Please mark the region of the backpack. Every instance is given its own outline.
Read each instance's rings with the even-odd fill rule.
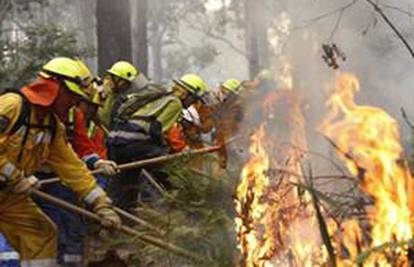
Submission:
[[[52,143],[56,134],[57,124],[57,120],[53,114],[49,114],[50,118],[50,122],[48,126],[42,125],[32,124],[30,123],[31,111],[31,105],[25,95],[20,92],[20,90],[12,88],[6,88],[0,95],[0,96],[7,93],[11,93],[18,94],[22,99],[22,104],[19,116],[17,120],[11,129],[10,134],[15,134],[22,126],[26,126],[23,138],[20,146],[20,150],[18,156],[18,162],[20,162],[22,158],[23,154],[23,149],[27,141],[28,135],[31,128],[46,129],[51,130],[51,141]]]
[[[113,106],[110,113],[111,123],[111,129],[114,121],[125,121],[129,119],[131,115],[141,108],[147,104],[170,94],[165,87],[158,84],[148,84],[143,88],[138,91],[125,95],[121,95],[116,98]],[[146,120],[151,120],[150,116],[146,118],[142,117],[140,119]]]

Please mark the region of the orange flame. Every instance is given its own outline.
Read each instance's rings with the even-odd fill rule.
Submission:
[[[252,143],[250,147],[250,159],[243,168],[236,194],[236,206],[237,216],[235,220],[240,252],[240,266],[250,267],[263,266],[312,266],[322,258],[317,224],[312,209],[308,208],[306,197],[299,195],[294,183],[297,183],[301,172],[300,168],[303,152],[294,147],[306,148],[306,143],[304,131],[304,118],[300,108],[300,99],[294,90],[271,91],[264,99],[263,104],[264,119],[267,123],[263,123],[252,138]],[[288,172],[275,173],[272,168],[279,168]]]
[[[372,209],[367,210],[369,221],[371,226],[369,247],[365,244],[365,248],[379,246],[387,242],[400,241],[409,241],[412,237],[412,230],[410,221],[414,208],[411,196],[412,178],[406,164],[401,162],[401,155],[403,151],[401,146],[398,126],[396,121],[384,111],[375,107],[357,105],[354,101],[355,93],[359,91],[359,82],[356,76],[351,74],[341,74],[336,81],[336,89],[327,102],[330,112],[322,125],[321,129],[324,134],[336,143],[340,151],[339,155],[345,162],[350,172],[363,179],[362,184],[363,190],[369,195],[373,197],[375,203]],[[399,254],[392,264],[382,255],[377,253],[368,258],[367,267],[376,264],[380,266],[407,266],[407,256],[405,251],[397,251]],[[356,256],[356,246],[349,234],[356,233],[356,223],[345,225],[345,231],[348,235],[345,243],[352,256]],[[358,234],[360,239],[362,234]]]
[[[271,239],[264,239],[262,238],[267,229],[261,230],[262,225],[266,227],[267,220],[271,219],[269,213],[266,213],[269,204],[263,201],[269,182],[266,172],[269,170],[269,159],[263,145],[264,131],[264,126],[262,125],[259,130],[252,138],[252,144],[250,149],[251,158],[243,169],[240,182],[237,188],[236,211],[240,215],[235,219],[239,242],[239,248],[243,256],[244,266],[265,266],[266,258],[271,258],[270,254],[272,243]]]

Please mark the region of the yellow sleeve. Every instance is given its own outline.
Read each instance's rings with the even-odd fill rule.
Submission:
[[[96,181],[89,171],[86,166],[78,157],[66,139],[65,133],[65,129],[62,123],[58,121],[57,132],[50,149],[50,154],[47,163],[51,166],[53,170],[62,180],[68,186],[82,199],[88,203],[93,203],[99,197],[106,196],[105,192],[97,185]]]
[[[162,129],[163,133],[164,133],[168,132],[177,121],[181,113],[182,109],[182,105],[180,101],[176,99],[171,99],[158,115],[157,119],[162,125]]]
[[[0,96],[0,161],[0,180],[12,180],[16,178],[21,175],[21,171],[12,163],[7,153],[7,148],[6,146],[8,137],[13,126],[17,121],[21,111],[22,105],[22,99],[19,95],[12,93],[7,93]]]

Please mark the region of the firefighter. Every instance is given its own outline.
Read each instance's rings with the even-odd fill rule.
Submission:
[[[147,89],[135,94],[128,95],[119,106],[115,105],[112,120],[110,133],[108,137],[108,142],[109,158],[115,161],[119,164],[139,160],[155,157],[167,154],[170,150],[164,138],[168,133],[179,118],[183,108],[187,108],[197,101],[201,100],[204,93],[207,89],[207,85],[198,75],[192,74],[188,74],[175,81],[171,92],[153,87]],[[136,204],[140,185],[138,181],[137,170],[122,172],[117,178],[112,179],[111,187],[110,191],[117,204],[126,209],[134,207]],[[147,169],[162,184],[168,188],[169,183],[164,174],[157,171],[157,167],[153,166],[151,170]]]
[[[190,106],[189,108],[183,110],[179,121],[176,123],[174,125],[168,133],[167,141],[170,147],[171,152],[177,153],[192,148],[198,148],[202,146],[203,142],[201,134],[201,123],[199,114],[194,106]]]
[[[217,108],[218,126],[218,138],[222,137],[226,139],[230,138],[238,130],[238,126],[241,122],[243,118],[244,114],[244,94],[245,89],[244,87],[244,83],[236,79],[229,79],[224,82],[220,84],[220,88],[219,89],[221,93],[220,102]],[[223,133],[224,130],[227,133]]]
[[[243,93],[245,92],[244,83],[236,79],[228,79],[228,80],[220,84],[219,90],[220,94],[220,102],[216,106],[215,111],[215,123],[216,129],[215,136],[217,144],[224,144],[228,140],[235,136],[244,117],[244,101],[245,97]],[[220,158],[220,166],[223,168],[227,166],[228,153],[227,149]]]
[[[70,109],[68,117],[67,130],[69,139],[75,151],[81,159],[85,162],[89,169],[103,169],[106,176],[116,175],[117,171],[117,164],[113,161],[107,160],[107,152],[105,144],[105,137],[107,130],[105,126],[101,123],[98,116],[98,112],[105,102],[107,96],[102,87],[95,82],[87,91],[88,99],[83,99],[77,106]],[[97,179],[103,183],[105,180]]]
[[[0,96],[0,188],[0,230],[13,247],[20,255],[22,266],[57,266],[56,260],[57,248],[57,232],[55,224],[42,212],[29,195],[31,189],[38,186],[38,179],[32,174],[46,164],[83,200],[92,206],[94,211],[102,218],[102,225],[109,227],[120,227],[120,219],[114,211],[110,200],[102,189],[97,184],[85,165],[77,156],[66,140],[65,128],[60,120],[76,102],[86,96],[84,90],[89,85],[90,77],[85,75],[79,62],[70,58],[58,57],[53,59],[44,65],[36,81],[24,87],[19,91],[6,93]]]
[[[117,166],[115,162],[107,160],[103,129],[101,127],[98,122],[95,122],[98,109],[101,105],[102,101],[101,93],[97,92],[97,85],[94,81],[86,90],[88,98],[83,99],[75,106],[71,108],[65,121],[66,131],[68,139],[77,155],[85,162],[89,169],[103,169],[106,175],[114,175],[117,171]],[[58,227],[58,263],[62,266],[72,267],[81,265],[83,260],[84,240],[86,234],[87,228],[80,215],[64,210],[41,199],[34,198],[36,202]],[[69,187],[58,183],[43,186],[44,191],[52,195],[74,204],[79,204],[76,194]],[[97,175],[96,178],[100,187],[105,188],[107,183],[105,177]],[[55,175],[53,173],[37,173],[38,177],[50,178]],[[90,71],[86,69],[86,75]]]
[[[147,78],[140,70],[135,67],[130,63],[126,61],[118,61],[111,66],[107,71],[103,79],[103,87],[108,95],[103,107],[99,112],[100,118],[105,126],[108,127],[110,119],[110,112],[114,103],[116,98],[121,95],[125,95],[145,87],[149,82]]]
[[[224,82],[220,84],[220,101],[223,102],[229,97],[233,95],[238,95],[239,97],[244,90],[243,83],[236,79],[229,79]]]

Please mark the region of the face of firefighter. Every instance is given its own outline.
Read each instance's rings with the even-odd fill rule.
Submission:
[[[130,84],[130,82],[123,79],[110,74],[106,74],[103,81],[105,87],[110,88],[115,93],[119,93],[125,91],[129,88]]]
[[[197,101],[197,98],[190,94],[187,90],[180,86],[176,84],[175,86],[174,84],[173,91],[174,95],[178,97],[181,101],[184,107],[186,108],[190,106]]]
[[[64,120],[70,108],[78,103],[82,98],[82,97],[74,93],[68,89],[66,87],[63,83],[60,84],[58,95],[53,103],[52,108],[53,110],[59,117],[60,118]]]
[[[220,98],[223,99],[224,99],[232,92],[222,86],[220,86],[220,96],[221,94]]]

